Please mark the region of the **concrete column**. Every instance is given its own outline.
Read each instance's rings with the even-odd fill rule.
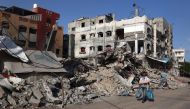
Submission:
[[[138,34],[135,34],[135,53],[138,54]]]
[[[156,50],[157,46],[157,28],[155,23],[154,25],[154,37],[153,41],[154,45],[153,43],[154,51],[153,56],[156,57],[157,57],[157,48]]]
[[[146,56],[147,52],[147,32],[143,33],[145,34],[143,48],[144,46],[144,53]]]

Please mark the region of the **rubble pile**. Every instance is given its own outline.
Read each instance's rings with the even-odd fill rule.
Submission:
[[[156,88],[156,89],[161,87],[159,87],[160,79],[160,74],[163,72],[157,69],[146,68],[148,69],[144,69],[148,72],[148,76],[150,77],[151,81],[151,86],[152,88]],[[167,87],[163,87],[163,88],[168,89],[175,89],[183,87],[187,85],[188,84],[184,83],[183,82],[176,79],[175,76],[174,76],[170,73],[168,73],[167,78]]]
[[[39,107],[52,105],[56,105],[60,107],[61,107],[68,104],[82,104],[91,103],[92,100],[98,97],[98,95],[94,92],[90,85],[88,85],[90,83],[85,82],[85,80],[81,78],[71,78],[71,81],[67,78],[54,78],[52,79],[42,80],[42,79],[33,83],[28,83],[25,81],[21,82],[15,86],[13,90],[9,90],[4,87],[0,87],[0,108],[15,107],[23,108],[30,107]],[[82,81],[85,85],[86,84],[85,86],[76,86],[76,84],[81,84]]]
[[[151,88],[160,88],[160,80],[160,76],[163,71],[157,69],[153,69],[149,67],[144,67],[140,61],[136,59],[134,55],[129,53],[122,48],[121,48],[115,52],[111,51],[107,51],[101,54],[96,57],[98,64],[98,66],[91,64],[94,62],[90,62],[79,59],[64,60],[62,63],[64,67],[68,72],[64,77],[59,76],[61,77],[43,79],[37,80],[39,81],[29,82],[23,80],[21,81],[18,77],[19,82],[14,83],[12,88],[5,85],[0,84],[3,87],[0,87],[0,108],[15,107],[22,108],[50,106],[55,106],[62,107],[69,104],[85,104],[93,102],[93,100],[101,96],[127,95],[134,94],[135,92],[134,88],[138,86],[139,77],[141,72],[144,71],[148,72],[148,75],[151,80]],[[175,79],[175,77],[168,73],[167,82],[167,87],[163,86],[161,88],[174,89],[181,87],[186,85]],[[5,80],[11,83],[10,78]],[[0,83],[2,83],[1,79]]]

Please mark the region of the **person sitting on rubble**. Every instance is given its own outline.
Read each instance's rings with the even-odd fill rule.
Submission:
[[[144,103],[145,102],[147,98],[146,97],[146,92],[149,87],[150,83],[150,78],[149,80],[148,75],[146,71],[142,71],[144,72],[141,72],[140,76],[141,75],[139,82],[140,87],[142,90],[142,96],[143,94],[142,99],[142,103]]]
[[[158,86],[159,86],[159,88],[169,87],[168,86],[167,79],[168,73],[167,75],[166,70],[163,69],[161,73],[160,74],[160,82]]]

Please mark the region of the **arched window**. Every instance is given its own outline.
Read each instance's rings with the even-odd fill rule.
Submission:
[[[107,37],[112,36],[112,31],[107,31],[106,34],[106,36],[109,36]]]
[[[99,32],[98,35],[98,37],[103,37],[103,32]]]

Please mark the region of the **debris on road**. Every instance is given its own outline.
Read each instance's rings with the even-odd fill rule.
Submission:
[[[62,61],[63,66],[68,72],[64,76],[60,76],[49,78],[42,78],[35,81],[29,82],[25,80],[18,77],[13,77],[11,76],[7,77],[1,76],[0,83],[0,108],[16,107],[20,108],[33,107],[39,107],[52,106],[63,107],[69,104],[86,104],[91,103],[97,98],[103,96],[112,96],[116,95],[123,96],[127,96],[134,95],[135,91],[138,87],[138,83],[140,75],[140,72],[144,71],[148,72],[148,75],[151,80],[151,88],[160,88],[159,86],[162,70],[148,67],[142,64],[143,62],[137,59],[134,54],[128,53],[124,48],[120,48],[112,52],[106,52],[99,54],[95,57],[97,63],[94,65],[95,62],[91,62],[87,60],[77,59],[67,59]],[[167,81],[167,87],[163,86],[163,88],[174,89],[185,86],[186,84],[176,80],[172,73],[168,72]],[[8,83],[10,85],[4,85]]]

